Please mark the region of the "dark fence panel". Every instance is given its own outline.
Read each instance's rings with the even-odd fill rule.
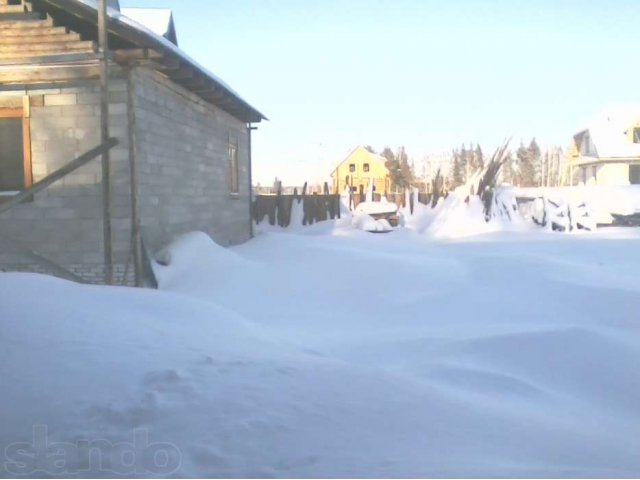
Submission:
[[[256,223],[260,223],[266,216],[270,225],[277,225],[283,227],[289,226],[291,222],[291,216],[294,204],[298,204],[302,203],[303,215],[302,225],[308,225],[329,219],[340,218],[340,195],[334,194],[325,194],[301,195],[293,194],[291,195],[256,195],[252,207],[253,217]]]
[[[252,205],[253,220],[257,223],[262,222],[266,217],[270,225],[276,225],[284,227],[290,226],[293,206],[302,202],[303,216],[302,225],[308,225],[329,219],[340,218],[340,194],[314,194],[308,195],[295,193],[293,194],[262,194],[256,195]],[[383,196],[390,202],[394,203],[400,208],[407,206],[405,194],[399,193],[391,193],[383,194],[373,193],[373,201],[381,201]],[[351,197],[349,206],[353,211],[359,203],[365,201],[366,195],[355,192]],[[417,201],[428,206],[433,196],[428,193],[418,193]],[[411,213],[415,210],[413,195],[410,195],[409,206]]]

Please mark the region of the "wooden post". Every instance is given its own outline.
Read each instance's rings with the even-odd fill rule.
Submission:
[[[248,177],[249,189],[248,193],[249,197],[249,230],[250,238],[254,238],[253,219],[253,197],[252,174],[252,131],[257,129],[257,127],[251,125],[251,123],[247,123],[248,159],[249,163],[248,168]]]
[[[107,9],[107,0],[99,0],[98,17],[98,29],[100,60],[101,126],[101,143],[104,144],[109,139],[109,99],[108,54]],[[102,183],[103,205],[103,234],[104,254],[105,284],[109,285],[113,284],[113,259],[112,244],[111,221],[111,196],[110,173],[110,155],[108,150],[102,154]]]
[[[135,86],[133,78],[133,68],[128,69],[127,89],[128,135],[130,177],[131,197],[131,222],[133,245],[133,254],[135,281],[136,287],[143,287],[143,262],[142,247],[141,228],[139,216],[139,199],[138,182],[136,138],[136,126],[135,103],[134,99],[135,91]]]

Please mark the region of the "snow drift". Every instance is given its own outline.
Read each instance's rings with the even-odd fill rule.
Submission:
[[[545,242],[493,233],[496,242],[424,242],[423,236],[400,230],[388,235],[372,235],[346,228],[341,235],[262,235],[247,244],[224,251],[200,233],[183,237],[159,256],[160,291],[78,285],[39,275],[0,273],[0,452],[6,452],[0,470],[7,477],[18,471],[29,475],[82,476],[278,477],[453,477],[468,476],[549,477],[632,477],[640,475],[640,373],[640,333],[637,322],[640,300],[636,266],[640,263],[640,235],[636,229],[581,237],[548,234]],[[124,463],[113,449],[102,464],[80,450],[58,452],[58,464],[35,463],[34,431],[42,438],[44,425],[48,445],[75,445],[83,441],[125,446],[142,438],[173,453],[162,472],[143,452]],[[15,458],[15,445],[26,446],[21,457]],[[382,280],[379,272],[393,272],[390,281]],[[441,208],[463,209],[452,201]],[[25,309],[24,297],[33,299]]]

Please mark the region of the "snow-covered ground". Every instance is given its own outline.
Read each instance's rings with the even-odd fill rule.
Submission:
[[[640,230],[612,229],[589,233],[560,234],[526,228],[462,237],[427,210],[410,221],[407,228],[378,236],[353,229],[348,219],[315,225],[292,233],[262,233],[245,245],[223,250],[201,233],[183,237],[162,255],[166,267],[158,267],[160,291],[77,285],[50,277],[25,274],[0,274],[0,450],[5,474],[81,476],[137,475],[287,477],[489,476],[632,477],[640,475]]]

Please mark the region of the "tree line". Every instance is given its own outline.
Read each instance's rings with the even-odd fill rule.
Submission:
[[[404,146],[399,147],[396,153],[390,147],[385,146],[379,154],[379,155],[385,159],[385,166],[389,172],[390,181],[392,190],[403,190],[417,185],[414,165],[409,163],[409,158],[405,150]],[[373,154],[378,154],[369,144],[365,148]]]
[[[560,147],[552,147],[543,153],[535,137],[528,142],[521,141],[516,151],[506,152],[500,175],[500,182],[523,187],[552,186],[560,185],[562,181],[562,170],[564,166],[564,153]],[[447,189],[452,190],[466,183],[475,174],[483,170],[485,166],[485,157],[481,144],[463,144],[446,155],[446,159],[438,168]],[[392,191],[399,191],[412,187],[424,188],[426,183],[430,182],[436,174],[435,168],[427,174],[424,167],[421,174],[417,174],[414,162],[410,160],[404,145],[395,150],[386,145],[379,153],[368,144],[365,148],[372,153],[382,156],[385,160],[385,165],[389,172]]]

